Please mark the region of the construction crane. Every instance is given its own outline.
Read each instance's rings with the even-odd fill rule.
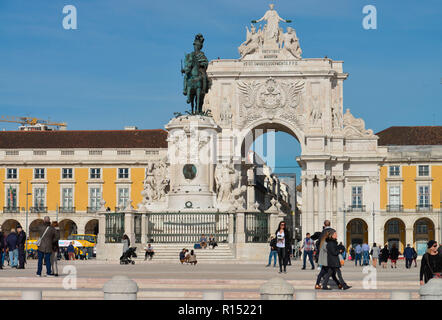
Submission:
[[[40,119],[32,117],[24,117],[4,116],[0,116],[0,122],[18,123],[22,124],[21,125],[18,130],[25,131],[48,131],[53,129],[48,128],[49,126],[53,126],[57,127],[57,130],[66,130],[67,126],[67,123],[63,122],[62,123],[54,122],[47,120]]]

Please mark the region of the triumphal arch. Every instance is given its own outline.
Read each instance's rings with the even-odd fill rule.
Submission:
[[[186,65],[182,68],[185,75],[185,92],[192,103],[192,110],[198,110],[199,103],[203,103],[201,112],[190,114],[178,114],[165,127],[168,132],[168,154],[162,162],[153,164],[146,172],[144,199],[133,211],[134,215],[140,215],[141,242],[167,242],[175,233],[192,242],[198,233],[216,233],[223,241],[233,246],[238,259],[260,259],[267,254],[267,240],[259,236],[256,231],[264,226],[266,235],[273,233],[279,220],[286,219],[287,211],[282,210],[279,199],[268,199],[267,204],[256,198],[254,181],[263,174],[247,153],[255,138],[269,130],[285,131],[297,139],[302,149],[296,160],[302,168],[302,233],[320,231],[324,220],[329,219],[338,232],[339,239],[345,239],[345,221],[365,213],[352,203],[353,186],[364,186],[364,203],[373,203],[374,209],[379,207],[379,179],[378,164],[386,154],[377,147],[377,139],[372,130],[366,129],[364,121],[353,116],[348,108],[344,113],[343,87],[348,75],[343,69],[343,61],[326,58],[309,58],[303,56],[301,43],[290,20],[282,18],[272,5],[262,18],[252,21],[252,25],[246,28],[245,41],[238,46],[239,58],[207,61],[202,50],[204,37],[200,34],[195,37],[194,52],[186,57]],[[192,97],[192,77],[198,77],[198,68],[191,64],[198,62],[205,73],[201,87],[196,86]],[[197,88],[207,90],[204,99],[198,99],[203,92]],[[255,226],[255,234],[248,234],[251,225]],[[367,212],[366,223],[373,228]],[[268,223],[263,223],[263,215],[268,217]],[[357,210],[348,210],[352,206]]]

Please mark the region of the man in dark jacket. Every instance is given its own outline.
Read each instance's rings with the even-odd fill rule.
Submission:
[[[53,276],[51,269],[51,264],[50,259],[52,252],[53,244],[55,240],[56,236],[56,232],[55,228],[50,225],[50,219],[47,215],[44,219],[44,222],[39,231],[40,237],[40,243],[38,246],[38,261],[37,276],[41,276],[43,259],[45,260],[47,276]]]
[[[411,267],[413,259],[413,251],[409,244],[406,245],[408,246],[404,249],[404,253],[403,253],[405,260],[407,269]]]
[[[26,234],[23,230],[20,224],[17,227],[18,237],[17,241],[18,249],[18,253],[19,267],[18,265],[17,269],[24,269],[25,261],[25,252],[26,238]]]
[[[15,229],[11,229],[11,231],[6,240],[7,248],[9,252],[10,264],[11,268],[17,268],[18,264],[18,238]]]

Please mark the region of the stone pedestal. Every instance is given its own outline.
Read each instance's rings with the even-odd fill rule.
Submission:
[[[205,210],[214,208],[214,201],[215,195],[213,191],[214,170],[216,162],[217,140],[217,133],[221,130],[211,117],[197,115],[187,116],[180,116],[171,120],[165,127],[169,131],[168,142],[168,156],[170,175],[170,190],[168,194],[168,210],[181,210],[192,209]]]
[[[103,287],[104,297],[105,300],[136,300],[137,298],[138,286],[136,282],[130,279],[126,276],[114,276],[111,280],[105,283]]]
[[[419,291],[421,301],[422,300],[442,300],[442,279],[436,279],[434,278],[429,280],[426,284],[421,287]]]
[[[293,296],[295,291],[292,285],[288,283],[288,282],[281,278],[272,278],[261,286],[260,289],[261,300],[293,300]]]

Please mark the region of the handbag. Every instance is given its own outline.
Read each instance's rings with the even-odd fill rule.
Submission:
[[[46,233],[49,228],[49,226],[48,226],[41,237],[39,237],[39,238],[36,242],[37,247],[39,247],[41,244],[41,242],[44,237]]]
[[[344,260],[342,255],[340,254],[339,253],[339,258],[341,266],[344,266],[345,262],[345,260]]]

